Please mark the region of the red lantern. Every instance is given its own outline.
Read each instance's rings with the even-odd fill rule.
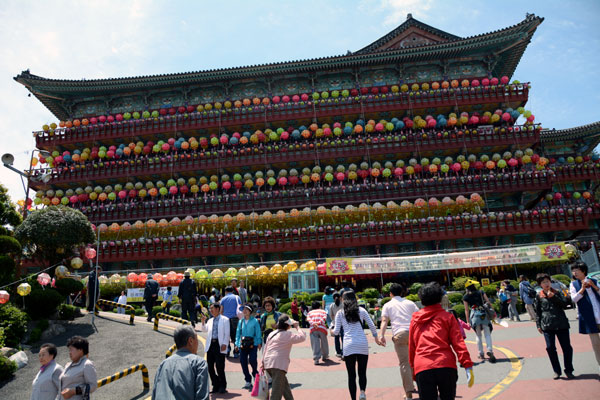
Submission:
[[[10,297],[10,295],[7,291],[3,290],[0,290],[0,304],[4,304],[8,302]]]
[[[85,254],[86,258],[91,259],[95,258],[96,256],[96,250],[92,248],[88,248],[85,250]]]

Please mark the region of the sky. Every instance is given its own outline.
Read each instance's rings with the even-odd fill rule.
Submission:
[[[2,0],[0,13],[0,154],[9,153],[15,155],[15,168],[26,169],[35,143],[32,134],[44,124],[58,121],[44,106],[13,78],[25,69],[41,77],[67,79],[122,77],[184,72],[268,63],[346,54],[368,45],[401,24],[409,13],[422,22],[458,36],[471,36],[504,28],[522,21],[528,12],[546,18],[536,32],[513,77],[523,82],[532,82],[528,107],[545,128],[563,129],[600,120],[600,93],[597,76],[600,63],[600,0],[574,1],[540,0],[521,1],[411,0],[365,0],[183,1],[120,0],[70,1],[51,1]],[[0,166],[0,182],[8,187],[13,201],[24,198],[24,190],[17,174]]]

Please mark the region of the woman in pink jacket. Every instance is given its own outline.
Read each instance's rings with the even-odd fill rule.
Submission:
[[[305,333],[299,329],[299,323],[291,319],[286,314],[279,317],[276,330],[269,334],[267,341],[263,348],[263,355],[261,367],[268,372],[272,379],[271,400],[279,400],[283,397],[287,400],[294,400],[289,383],[286,376],[290,361],[290,353],[293,344],[300,343],[306,339]],[[290,327],[295,327],[295,332],[290,331]]]

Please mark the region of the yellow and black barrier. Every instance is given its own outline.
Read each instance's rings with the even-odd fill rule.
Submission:
[[[166,351],[165,358],[167,358],[171,356],[177,349],[177,346],[174,344]]]
[[[130,325],[134,325],[135,312],[135,308],[133,306],[124,304],[120,304],[116,302],[107,300],[99,299],[96,304],[96,315],[98,315],[98,311],[99,305],[103,304],[104,305],[112,305],[112,306],[124,308],[130,311],[130,322],[129,320]]]
[[[106,377],[97,381],[98,387],[101,387],[124,377],[138,371],[141,371],[143,380],[143,386],[144,390],[149,390],[150,386],[149,381],[149,375],[147,367],[142,363],[133,366],[128,368],[120,372],[108,377]]]
[[[159,323],[159,319],[169,320],[179,322],[182,324],[190,324],[190,321],[186,320],[182,318],[176,317],[163,313],[157,313],[154,318],[154,330],[157,331]]]

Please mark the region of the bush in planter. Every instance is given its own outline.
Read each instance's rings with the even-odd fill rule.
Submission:
[[[4,328],[0,328],[0,348],[4,347],[5,345],[5,341]]]
[[[424,284],[416,282],[412,284],[409,289],[409,293],[412,294],[417,295],[419,290],[423,285]]]
[[[453,310],[457,313],[458,317],[464,320],[465,318],[465,308],[463,304],[457,304],[452,307]]]
[[[163,308],[160,306],[154,306],[152,309],[153,318],[157,313],[163,313]]]
[[[455,303],[453,304],[459,303],[457,304],[462,304],[463,293],[449,293],[448,296],[450,303]]]
[[[16,372],[17,368],[17,367],[16,363],[10,360],[6,357],[2,355],[0,355],[0,382],[3,381],[7,380],[13,376],[14,372]]]
[[[391,300],[391,297],[384,297],[381,301],[381,307],[382,307],[388,302]]]
[[[176,310],[171,310],[169,311],[169,315],[170,315],[174,317],[181,318],[181,312],[180,312]]]
[[[73,320],[78,313],[78,307],[76,307],[72,305],[65,304],[61,304],[58,308],[58,315],[61,320]]]
[[[410,294],[405,298],[407,299],[414,302],[420,301],[420,299],[417,294]]]
[[[18,308],[9,304],[0,305],[0,328],[3,328],[4,332],[4,341],[6,346],[11,347],[17,347],[25,335],[29,318],[27,314]]]
[[[278,310],[281,313],[289,314],[290,312],[291,303],[292,302],[281,305],[280,306]]]
[[[379,291],[377,289],[373,288],[368,288],[363,291],[363,297],[366,299],[377,299],[380,295]]]
[[[457,277],[453,279],[452,286],[454,290],[458,290],[460,291],[465,290],[465,285],[468,280],[473,280],[477,281],[477,279],[472,277],[466,276],[460,276],[462,277]]]
[[[391,289],[391,285],[395,282],[388,282],[382,287],[381,294],[386,297],[389,296]]]
[[[58,291],[51,288],[44,289],[33,289],[29,295],[25,297],[26,311],[33,319],[46,318],[52,315],[56,310],[59,305],[63,302],[64,298]]]
[[[281,305],[289,303],[291,303],[292,299],[288,298],[284,298],[279,300],[279,304]]]
[[[570,285],[571,279],[571,278],[566,275],[562,274],[555,274],[557,275],[552,275],[552,277],[553,279],[562,283],[568,287]]]
[[[310,308],[312,301],[322,301],[323,295],[324,297],[324,292],[317,292],[310,295],[310,303],[306,303]]]
[[[138,316],[145,316],[146,314],[146,313],[142,308],[139,308],[135,309],[135,315]],[[115,309],[116,311],[116,308]]]
[[[482,287],[484,292],[490,300],[491,302],[491,298],[496,296],[496,285],[492,284]]]

